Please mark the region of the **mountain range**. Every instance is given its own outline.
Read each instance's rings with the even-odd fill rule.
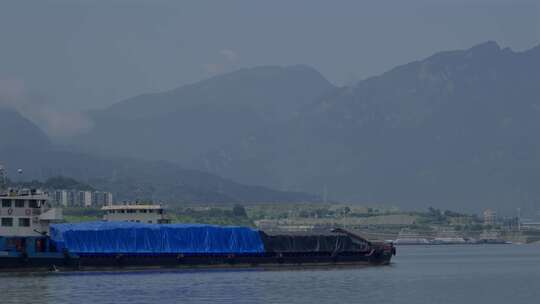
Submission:
[[[540,176],[540,142],[537,136],[540,126],[540,46],[520,53],[501,48],[493,41],[465,50],[442,52],[425,59],[397,67],[381,75],[364,80],[354,86],[341,88],[322,98],[286,127],[287,136],[276,136],[274,146],[286,146],[292,148],[278,158],[279,173],[294,165],[296,170],[290,170],[281,176],[281,181],[291,189],[315,190],[326,187],[328,192],[346,200],[393,202],[402,206],[423,207],[430,206],[465,209],[494,207],[498,209],[513,210],[517,207],[536,207],[540,194],[537,184]],[[235,176],[220,172],[225,176]]]
[[[539,207],[540,191],[536,184],[540,176],[539,140],[537,135],[540,130],[540,46],[520,52],[500,47],[496,42],[485,42],[469,49],[441,52],[424,59],[408,63],[350,86],[339,87],[331,84],[315,69],[303,65],[286,67],[266,66],[239,70],[165,92],[141,95],[89,113],[95,128],[70,140],[69,146],[98,158],[116,159],[122,169],[128,167],[121,159],[145,163],[140,169],[124,173],[130,176],[146,176],[153,180],[153,167],[164,163],[163,174],[173,181],[180,171],[165,169],[171,167],[247,184],[261,185],[290,193],[310,193],[346,202],[397,205],[406,209],[432,207],[475,210],[490,207],[506,210],[522,207]],[[140,188],[151,187],[147,180]]]

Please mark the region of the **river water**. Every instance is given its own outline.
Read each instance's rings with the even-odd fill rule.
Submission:
[[[43,274],[14,274],[0,273],[0,304],[17,303],[119,303],[281,303],[491,303],[540,303],[540,246],[528,245],[479,245],[475,246],[398,246],[398,254],[390,266],[330,269],[271,270],[151,271],[108,272],[74,272]]]

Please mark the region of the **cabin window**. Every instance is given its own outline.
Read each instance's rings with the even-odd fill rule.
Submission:
[[[128,210],[127,209],[127,213],[135,213],[136,210],[130,210],[132,209]]]
[[[25,201],[23,200],[15,200],[15,207],[18,208],[24,208],[25,204]]]
[[[13,225],[13,218],[2,218],[1,221],[1,226],[4,227],[12,227]]]
[[[118,210],[118,213],[125,213],[125,210]]]
[[[147,210],[146,209],[142,209],[138,211],[141,213],[147,213]]]
[[[148,223],[151,224],[152,224],[152,220],[149,220]]]
[[[21,227],[30,227],[30,218],[19,218],[18,221],[18,226]]]
[[[20,252],[24,251],[23,250],[26,246],[26,239],[24,238],[8,238],[6,244],[7,249],[12,251],[13,250]]]
[[[36,200],[30,200],[29,203],[29,208],[39,208],[38,205],[38,201]]]
[[[148,210],[149,213],[153,213],[155,211],[153,210]]]
[[[11,200],[9,199],[2,199],[2,207],[5,208],[11,208]]]

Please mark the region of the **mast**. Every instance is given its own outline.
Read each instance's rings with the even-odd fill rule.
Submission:
[[[517,219],[518,231],[521,231],[521,208],[517,208],[517,212],[518,214]]]

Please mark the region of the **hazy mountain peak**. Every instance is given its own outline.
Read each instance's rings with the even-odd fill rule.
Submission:
[[[273,76],[279,73],[292,73],[290,72],[299,73],[310,73],[323,76],[315,69],[307,65],[298,64],[298,65],[283,66],[273,65],[263,65],[252,67],[241,68],[237,70],[212,77],[211,79],[226,77],[230,77],[232,75],[247,75],[251,76],[262,75]]]
[[[478,44],[470,48],[469,51],[474,52],[481,52],[479,53],[488,52],[497,52],[501,50],[501,48],[497,42],[493,41],[486,41],[486,42]]]
[[[113,105],[107,109],[93,113],[97,118],[106,117],[118,119],[133,119],[168,114],[186,107],[209,105],[239,105],[259,108],[276,107],[286,104],[295,108],[293,111],[311,101],[319,95],[334,87],[320,73],[313,68],[303,65],[296,65],[292,66],[261,66],[249,68],[243,68],[232,72],[219,75],[188,85],[182,86],[172,90],[158,93],[144,94],[125,100]]]
[[[301,114],[304,108],[323,94],[334,88],[317,70],[304,65],[292,66],[262,66],[242,69],[210,78],[196,83],[165,92],[138,96],[121,102],[95,114],[95,128],[88,133],[76,139],[80,144],[94,151],[157,159],[170,159],[185,162],[211,150],[215,150],[226,143],[246,144],[251,135],[275,127]],[[117,146],[118,138],[122,138],[123,146]],[[141,147],[141,142],[148,143]],[[157,151],[154,147],[160,147]]]
[[[279,87],[288,84],[286,83],[294,84],[298,86],[309,85],[314,85],[327,88],[331,86],[330,82],[321,75],[318,71],[311,67],[304,65],[294,65],[292,66],[260,66],[244,68],[231,72],[218,75],[213,77],[187,86],[182,86],[172,91],[176,92],[180,92],[186,89],[224,90],[229,91],[234,90],[246,92],[254,89],[271,90],[280,89]],[[226,100],[222,102],[231,102]]]
[[[29,120],[21,115],[19,112],[11,108],[0,106],[0,149],[25,148],[33,148],[36,150],[40,150],[48,147],[50,144],[49,138],[47,136],[42,130]]]

